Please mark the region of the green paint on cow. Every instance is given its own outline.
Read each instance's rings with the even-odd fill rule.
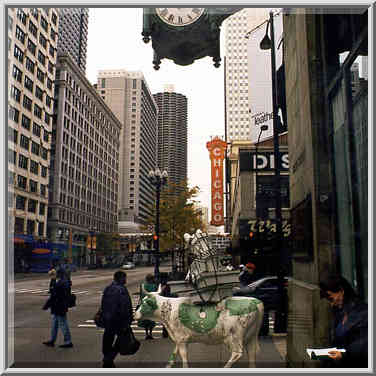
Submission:
[[[218,315],[219,317],[220,312],[216,311],[216,305],[198,306],[190,304],[182,303],[179,307],[179,318],[181,323],[188,328],[196,332],[201,333],[207,333],[217,325]]]
[[[257,305],[261,303],[261,301],[257,299],[227,299],[225,303],[225,308],[229,310],[230,315],[238,315],[236,316],[248,314],[252,312],[257,311]]]
[[[140,311],[143,316],[149,316],[153,314],[153,313],[158,307],[156,300],[156,299],[154,296],[148,295],[143,300],[141,304],[141,308]]]

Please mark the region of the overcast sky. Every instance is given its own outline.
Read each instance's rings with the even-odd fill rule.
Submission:
[[[191,186],[196,185],[200,187],[201,192],[198,198],[204,206],[210,207],[210,162],[206,142],[210,140],[211,136],[224,136],[224,82],[223,63],[219,69],[213,66],[212,58],[206,58],[198,60],[190,66],[179,66],[168,60],[163,60],[159,70],[155,71],[152,64],[153,54],[151,43],[145,44],[142,39],[142,8],[90,8],[89,15],[88,49],[86,75],[91,83],[97,83],[97,70],[108,69],[115,69],[138,70],[142,71],[152,93],[163,91],[165,84],[175,84],[175,91],[184,95],[188,98],[188,179]]]

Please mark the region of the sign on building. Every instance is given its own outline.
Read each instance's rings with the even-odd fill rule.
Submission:
[[[223,187],[223,161],[225,156],[226,146],[226,142],[218,137],[216,137],[206,144],[211,162],[211,191],[212,195],[211,202],[211,220],[210,224],[214,226],[219,226],[224,225],[224,210]]]

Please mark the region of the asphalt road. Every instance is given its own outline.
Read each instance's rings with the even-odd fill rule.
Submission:
[[[60,330],[55,348],[45,347],[42,342],[50,339],[51,316],[49,311],[43,311],[42,307],[48,297],[48,291],[49,279],[47,275],[42,275],[38,278],[31,278],[16,280],[14,284],[14,294],[9,295],[14,298],[14,320],[10,319],[9,323],[14,322],[14,336],[8,336],[10,345],[14,350],[14,361],[12,367],[29,370],[33,368],[100,368],[102,356],[101,351],[103,329],[96,328],[92,319],[99,307],[103,290],[112,280],[114,270],[87,270],[83,272],[72,273],[72,289],[77,296],[77,306],[69,311],[68,316],[74,348],[62,349],[57,346],[63,343],[63,338]],[[162,338],[162,327],[158,322],[153,331],[154,340],[150,341],[145,340],[144,330],[134,323],[133,329],[141,344],[140,350],[133,356],[118,356],[115,362],[118,368],[164,368],[174,346],[170,338]],[[222,345],[210,346],[199,344],[191,344],[189,354],[190,367],[221,368],[229,358],[228,350]],[[260,337],[261,350],[258,357],[257,367],[284,367],[285,340],[271,337]],[[127,271],[128,278],[127,285],[135,308],[138,298],[139,285],[147,273],[153,273],[153,267],[139,267]],[[244,356],[234,367],[238,368],[249,367]],[[171,270],[170,266],[160,266],[162,272]],[[176,366],[180,368],[182,363],[178,362]]]

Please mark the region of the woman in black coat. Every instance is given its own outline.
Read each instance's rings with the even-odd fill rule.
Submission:
[[[321,296],[327,299],[332,307],[334,315],[332,342],[333,347],[346,350],[346,352],[333,351],[329,353],[330,362],[325,366],[334,367],[342,367],[361,368],[368,367],[368,306],[358,298],[354,290],[346,279],[338,275],[334,275],[323,281],[320,282]]]

